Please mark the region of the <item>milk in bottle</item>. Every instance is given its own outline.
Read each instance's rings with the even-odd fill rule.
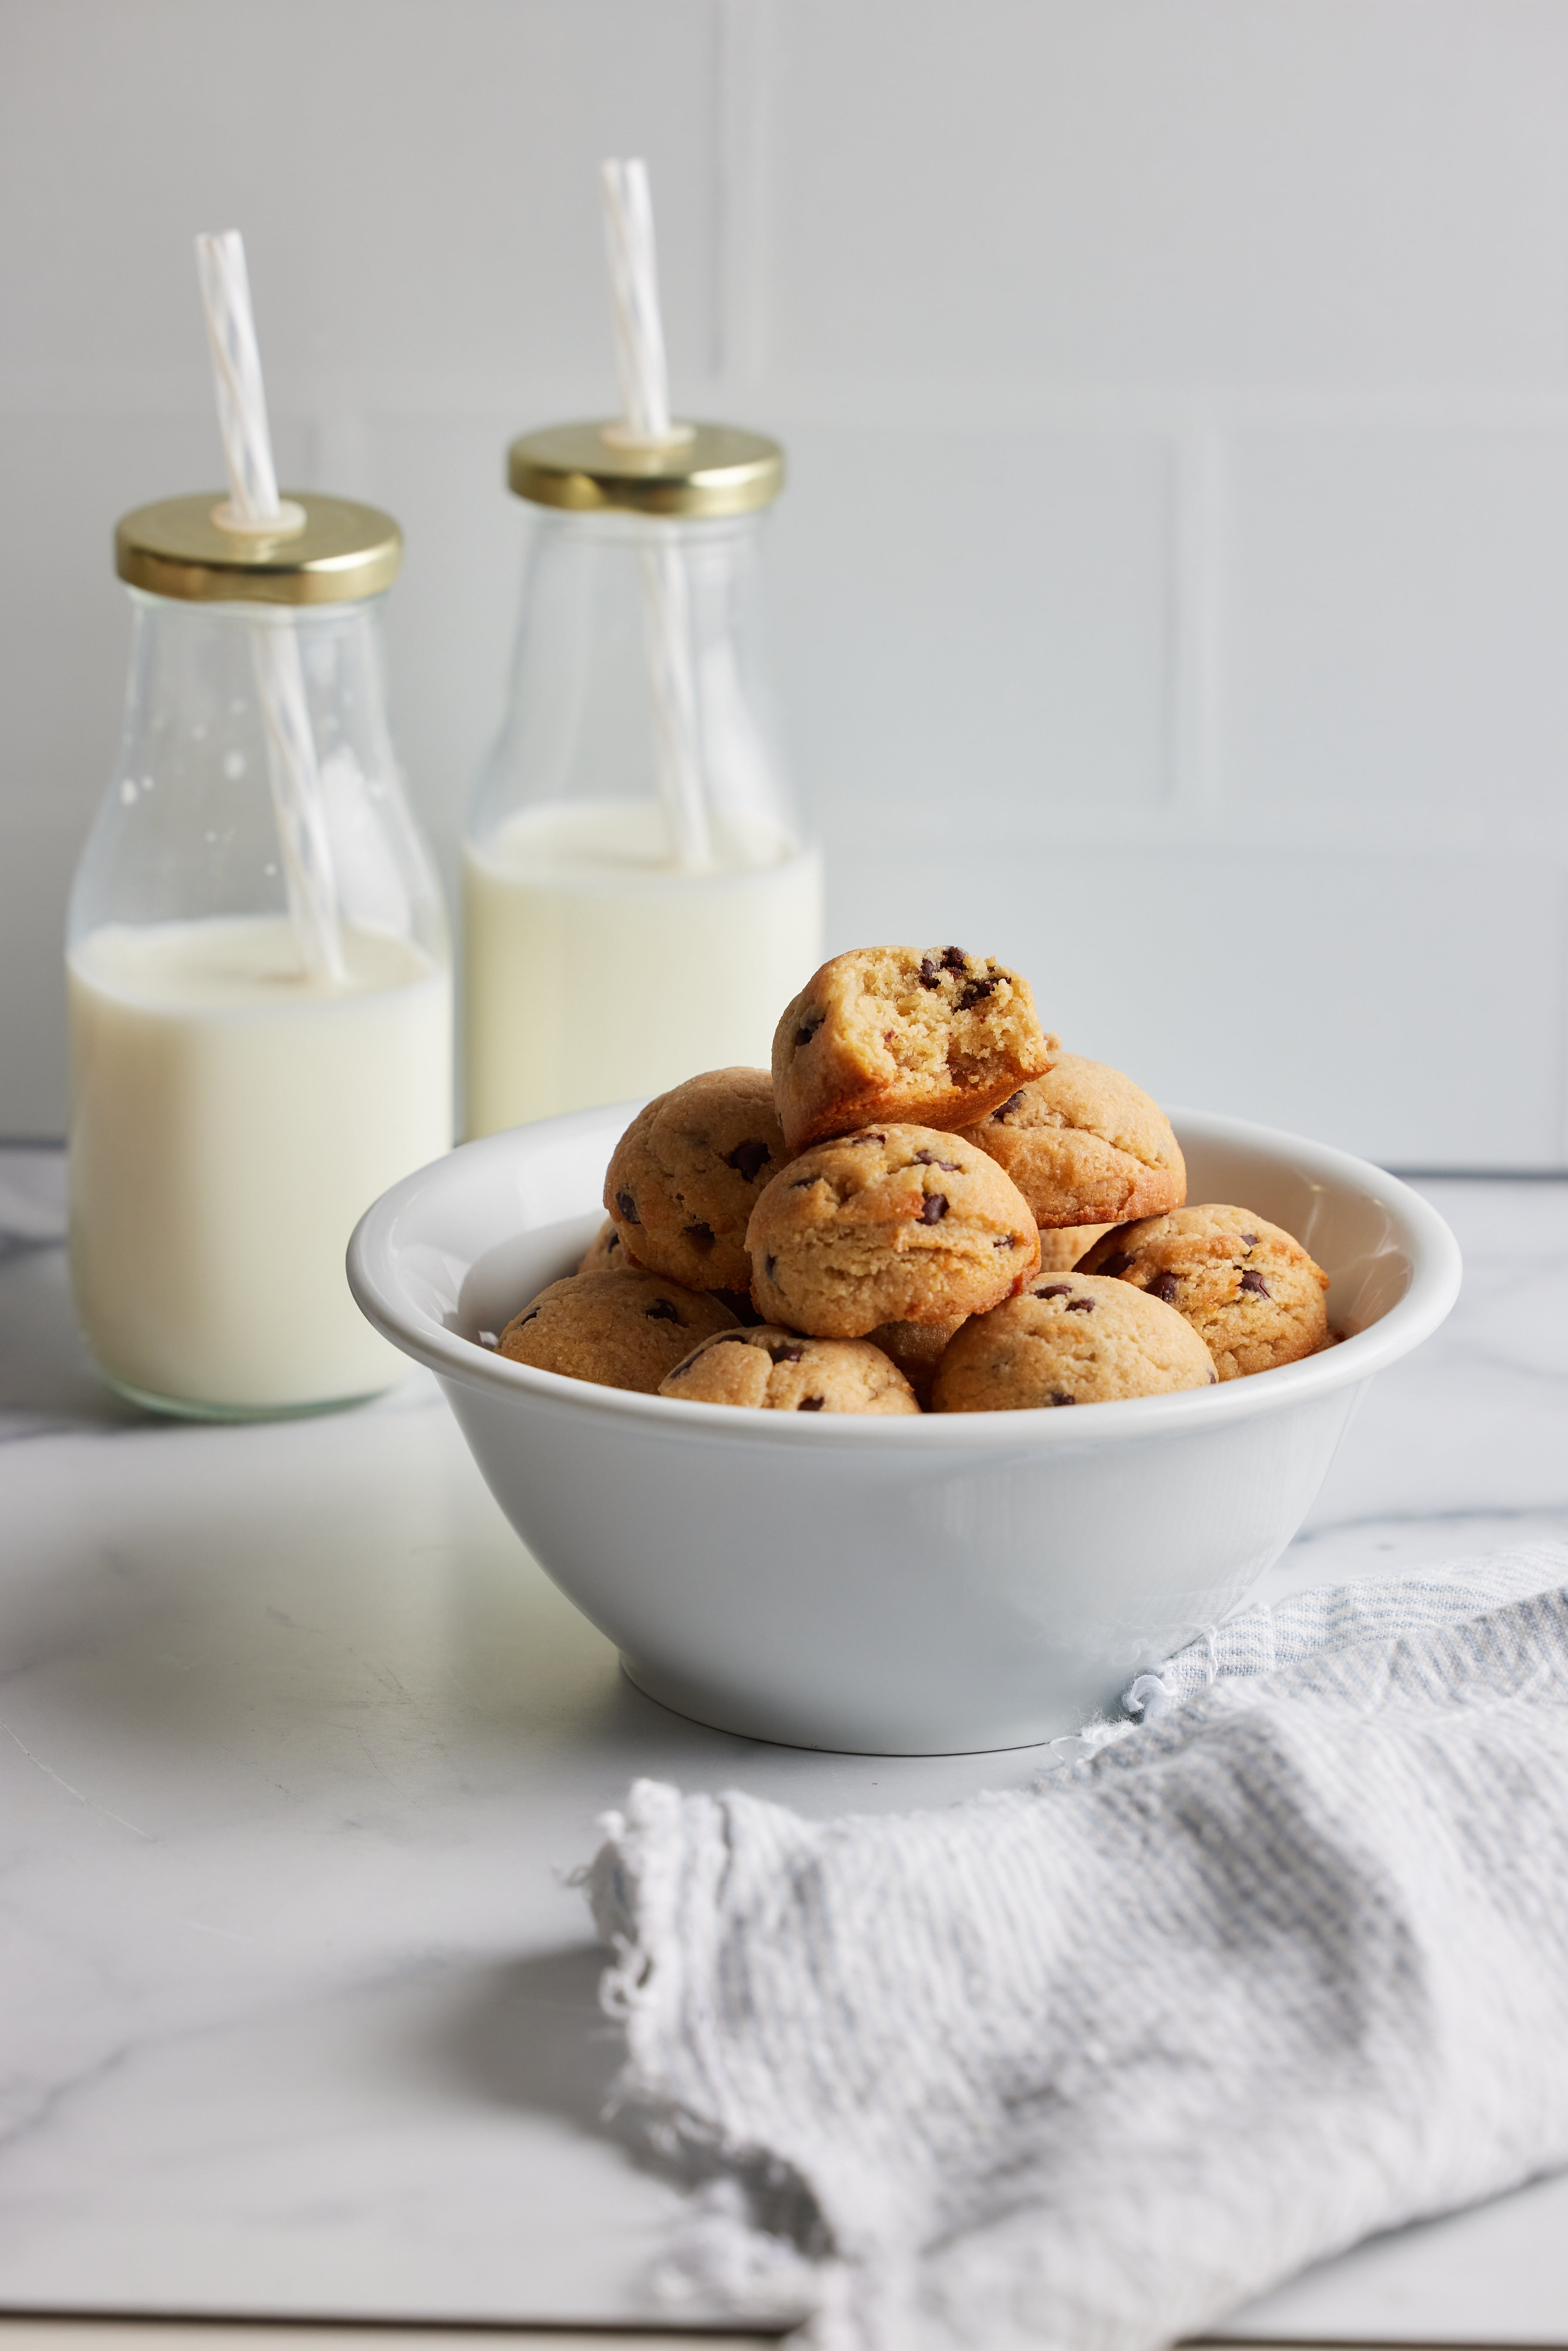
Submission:
[[[113,781],[78,872],[68,920],[68,976],[71,1036],[70,1257],[78,1311],[98,1363],[115,1386],[152,1407],[201,1416],[262,1416],[335,1405],[387,1387],[406,1366],[354,1307],[342,1266],[354,1222],[391,1183],[444,1152],[451,1142],[450,963],[439,886],[404,799],[385,714],[377,603],[397,568],[402,538],[388,517],[352,503],[298,493],[296,528],[239,538],[214,523],[213,493],[140,510],[119,526],[116,563],[131,593],[132,637],[124,731]],[[300,843],[286,843],[276,775],[280,725],[308,739],[319,827],[313,881],[329,880],[331,937],[316,955],[298,904]]]
[[[758,543],[765,513],[783,481],[783,452],[765,437],[714,424],[683,428],[661,447],[629,447],[613,428],[585,423],[525,435],[510,451],[510,486],[529,506],[530,546],[507,715],[471,805],[464,849],[464,1069],[466,1132],[473,1136],[561,1112],[661,1091],[700,1071],[738,1062],[767,1066],[778,1014],[821,958],[822,891],[820,856],[799,825],[774,737],[762,660]]]

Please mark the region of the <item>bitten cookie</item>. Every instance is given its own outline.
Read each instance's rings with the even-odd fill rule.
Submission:
[[[852,950],[829,960],[785,1010],[775,1033],[772,1065],[775,1099],[790,1151],[888,1119],[947,1130],[968,1126],[1051,1065],[1057,1040],[1042,1032],[1028,982],[999,964],[951,946],[926,951],[888,946]]]
[[[1104,1237],[1085,1258],[1082,1272],[1116,1278],[1172,1306],[1206,1343],[1222,1382],[1301,1360],[1329,1343],[1324,1296],[1330,1279],[1290,1234],[1243,1208],[1207,1203],[1124,1225]]]
[[[1109,1224],[1097,1223],[1083,1226],[1040,1230],[1040,1270],[1071,1270],[1103,1234],[1113,1228]]]
[[[948,1342],[967,1317],[955,1317],[929,1325],[901,1320],[879,1324],[867,1335],[870,1343],[890,1357],[907,1381],[923,1405],[928,1402],[932,1381]]]
[[[622,1271],[635,1269],[612,1221],[606,1218],[584,1252],[577,1269],[579,1273],[604,1270]]]
[[[1024,1294],[965,1324],[950,1343],[939,1365],[932,1393],[932,1410],[965,1412],[1094,1404],[1207,1386],[1216,1377],[1207,1350],[1189,1325],[1154,1298],[1114,1280],[1073,1274],[1031,1282]]]
[[[968,1139],[995,1157],[1017,1184],[1043,1228],[1120,1222],[1179,1207],[1186,1196],[1186,1167],[1170,1123],[1152,1099],[1120,1071],[1076,1055],[1063,1054],[1047,1074],[1022,1086],[981,1121],[964,1129]]]
[[[768,1071],[737,1066],[699,1075],[652,1101],[638,1115],[618,1142],[605,1179],[604,1206],[633,1260],[694,1289],[747,1293],[751,1270],[744,1241],[747,1220],[761,1191],[789,1158]]]
[[[498,1352],[507,1359],[606,1386],[650,1394],[697,1340],[735,1325],[735,1318],[718,1299],[694,1292],[649,1271],[597,1271],[580,1273],[549,1285],[518,1313],[501,1333]]]
[[[908,1382],[883,1352],[862,1340],[810,1338],[779,1327],[763,1325],[742,1332],[723,1332],[705,1341],[663,1379],[658,1392],[666,1397],[783,1411],[916,1416],[921,1409]]]
[[[909,1124],[888,1124],[820,1144],[789,1165],[766,1189],[747,1226],[754,1304],[764,1320],[821,1336],[862,1337],[882,1323],[903,1321],[934,1325],[985,1311],[1018,1290],[1038,1265],[1038,1236],[1025,1202],[995,1161],[954,1134]]]

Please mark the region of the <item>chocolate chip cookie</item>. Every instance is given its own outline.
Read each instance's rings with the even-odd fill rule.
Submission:
[[[815,1146],[774,1176],[753,1212],[746,1237],[752,1264],[752,1299],[763,1320],[821,1336],[862,1337],[883,1322],[906,1321],[933,1325],[987,1310],[1019,1290],[1038,1265],[1038,1231],[1025,1202],[999,1165],[960,1136],[902,1123],[873,1127]]]
[[[1071,1270],[1103,1234],[1113,1228],[1107,1222],[1075,1227],[1040,1229],[1040,1270]]]
[[[649,1394],[700,1339],[734,1326],[735,1317],[718,1299],[692,1291],[653,1272],[601,1270],[578,1273],[546,1287],[505,1327],[497,1351],[507,1359],[599,1384]]]
[[[780,1411],[916,1416],[921,1409],[906,1378],[879,1348],[862,1340],[813,1338],[776,1326],[765,1325],[707,1338],[663,1379],[658,1393],[668,1397]]]
[[[978,1123],[965,1128],[967,1138],[995,1157],[1017,1184],[1043,1228],[1127,1221],[1178,1207],[1186,1198],[1186,1173],[1182,1155],[1168,1121],[1152,1099],[1120,1071],[1080,1056],[1063,1053],[1048,1073],[1023,1085]]]
[[[870,1343],[888,1355],[908,1382],[923,1406],[928,1402],[932,1381],[948,1342],[966,1318],[958,1315],[929,1325],[902,1320],[879,1324],[867,1335]]]
[[[764,1188],[789,1158],[768,1071],[737,1066],[699,1075],[652,1101],[635,1118],[616,1145],[605,1181],[604,1204],[623,1245],[636,1262],[693,1289],[747,1294],[752,1271],[743,1238],[750,1214]]]
[[[1113,1280],[1072,1274],[1031,1281],[1023,1294],[966,1323],[950,1343],[938,1367],[932,1393],[932,1410],[951,1413],[1094,1404],[1207,1386],[1216,1377],[1207,1350],[1187,1322],[1155,1299]]]
[[[1329,1343],[1324,1297],[1330,1279],[1290,1234],[1246,1209],[1205,1203],[1121,1226],[1104,1237],[1083,1259],[1082,1272],[1115,1278],[1170,1305],[1206,1343],[1222,1382],[1299,1361]]]
[[[603,1270],[622,1271],[637,1269],[622,1243],[620,1235],[612,1220],[607,1218],[601,1225],[581,1257],[577,1269],[578,1273]]]
[[[1028,982],[996,961],[949,946],[926,951],[888,946],[852,950],[827,962],[785,1011],[775,1033],[772,1072],[776,1102],[790,1151],[885,1119],[946,1130],[967,1127],[1052,1064],[1056,1041],[1042,1031]]]

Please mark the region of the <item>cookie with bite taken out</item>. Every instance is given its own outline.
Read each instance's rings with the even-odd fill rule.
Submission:
[[[852,950],[826,962],[786,1009],[775,1032],[772,1071],[775,1100],[790,1152],[883,1120],[949,1130],[969,1126],[1052,1065],[1056,1041],[1042,1030],[1028,982],[1006,967],[953,946],[926,950],[885,946]]]

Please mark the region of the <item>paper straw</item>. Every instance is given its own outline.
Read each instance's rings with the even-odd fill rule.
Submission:
[[[280,613],[251,629],[252,664],[267,737],[268,775],[292,924],[302,964],[310,977],[340,983],[347,976],[340,935],[332,856],[297,631],[289,615]],[[212,356],[220,428],[230,484],[232,512],[217,517],[222,526],[242,531],[298,528],[305,517],[279,499],[242,237],[232,231],[196,238],[197,265]]]
[[[672,525],[653,523],[657,537],[641,554],[647,665],[654,709],[655,771],[674,862],[684,871],[702,871],[713,864],[692,647],[691,597],[684,555]],[[690,439],[690,428],[672,425],[651,199],[645,165],[641,159],[608,160],[601,165],[605,226],[622,403],[622,422],[607,435],[621,446],[661,448]]]

